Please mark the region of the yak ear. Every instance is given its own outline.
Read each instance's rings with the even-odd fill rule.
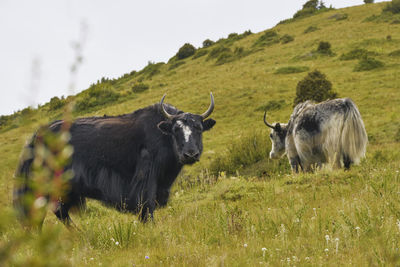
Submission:
[[[280,125],[280,123],[276,123],[275,126],[275,130],[278,132],[280,132],[282,129]]]
[[[208,119],[202,122],[203,126],[203,131],[206,131],[211,129],[216,123],[216,121],[212,119]]]
[[[172,133],[172,123],[169,121],[161,121],[157,126],[163,134],[164,134],[168,135]]]

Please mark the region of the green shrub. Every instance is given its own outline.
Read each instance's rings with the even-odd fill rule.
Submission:
[[[348,18],[348,15],[345,13],[337,13],[329,17],[329,19],[335,19],[337,21],[344,20]]]
[[[332,53],[331,48],[331,44],[328,42],[321,41],[318,46],[317,51],[317,52],[325,54],[329,54]]]
[[[239,171],[263,159],[267,158],[270,148],[268,139],[268,135],[260,132],[255,132],[250,134],[246,134],[233,142],[229,145],[226,152],[217,157],[211,162],[210,167],[210,172],[215,175],[217,175],[222,172],[224,172],[230,175],[234,174]]]
[[[90,110],[96,107],[102,106],[106,104],[114,102],[119,99],[120,95],[119,93],[115,91],[113,87],[109,84],[100,83],[100,84],[95,85],[90,88],[81,94],[81,97],[77,99],[75,106],[75,111],[78,112]]]
[[[400,48],[399,50],[395,50],[389,53],[388,55],[391,57],[400,57]]]
[[[377,54],[372,52],[371,52],[365,49],[359,48],[357,48],[341,55],[339,59],[342,60],[349,60],[360,59],[367,56]]]
[[[283,45],[284,44],[294,41],[294,37],[288,34],[283,35],[280,39],[280,41]]]
[[[299,73],[304,72],[309,70],[309,67],[305,66],[286,66],[288,67],[284,67],[278,68],[275,72],[275,74],[286,74]]]
[[[297,84],[296,91],[296,96],[294,100],[294,107],[298,104],[307,100],[312,100],[316,102],[320,102],[329,99],[333,99],[337,97],[337,93],[332,90],[332,83],[326,79],[326,76],[316,69],[315,71],[311,72],[302,80]]]
[[[261,112],[268,111],[278,110],[281,109],[285,104],[285,100],[271,100],[255,109],[255,111],[263,111]]]
[[[222,45],[219,45],[215,47],[208,53],[207,60],[218,58],[220,54],[227,53],[231,52],[231,49]]]
[[[226,51],[219,54],[216,61],[216,65],[221,65],[230,62],[234,60],[234,54],[230,51]]]
[[[171,70],[177,68],[182,65],[185,64],[185,61],[178,61],[173,63],[169,66],[168,70]]]
[[[296,12],[293,16],[294,19],[299,18],[307,17],[313,15],[318,10],[311,8],[304,8]]]
[[[64,106],[66,102],[65,101],[63,97],[61,99],[56,96],[56,97],[51,98],[50,102],[49,103],[49,110],[52,111],[56,110]]]
[[[268,30],[255,41],[254,45],[263,46],[268,46],[277,43],[279,43],[279,37],[278,33],[274,30]]]
[[[215,42],[209,39],[205,39],[207,40],[204,40],[202,44],[203,46],[203,48],[209,47],[213,45]]]
[[[363,57],[358,63],[355,67],[354,70],[356,72],[367,71],[379,68],[382,68],[384,65],[384,63],[371,57]]]
[[[374,0],[364,0],[365,5],[366,4],[369,4],[374,3]]]
[[[204,49],[201,49],[197,50],[195,54],[192,58],[195,59],[203,56],[207,54],[208,52],[208,50]]]
[[[149,87],[147,84],[142,83],[138,83],[134,85],[133,85],[131,89],[133,93],[140,93],[150,88]]]
[[[308,28],[304,30],[304,34],[305,34],[319,30],[319,28],[315,26],[309,26]]]
[[[185,43],[178,51],[176,55],[177,58],[180,59],[180,60],[191,56],[195,54],[196,48],[192,45],[188,43]]]
[[[145,79],[145,78],[149,79],[158,74],[161,72],[160,69],[165,63],[162,62],[156,63],[149,61],[147,66],[137,73],[140,75],[142,75],[141,80]]]
[[[400,13],[400,0],[392,0],[391,2],[387,3],[385,7],[383,8],[383,12],[389,12],[395,14],[396,14]]]

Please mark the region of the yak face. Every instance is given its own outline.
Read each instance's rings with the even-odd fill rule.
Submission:
[[[212,119],[203,120],[202,116],[189,113],[180,113],[182,114],[175,115],[173,119],[167,121],[163,121],[158,124],[158,127],[163,133],[171,136],[173,141],[174,150],[178,159],[181,164],[192,164],[199,160],[201,154],[203,150],[202,137],[202,133],[210,129],[214,126],[216,122]]]
[[[207,119],[213,111],[214,107],[214,98],[211,92],[210,94],[211,102],[207,111],[200,115],[189,113],[170,114],[165,108],[163,103],[166,95],[163,96],[160,103],[160,111],[167,120],[163,121],[158,124],[158,128],[165,134],[172,136],[174,150],[178,159],[181,164],[192,164],[199,160],[203,149],[202,140],[202,133],[212,128],[216,122],[212,119]]]
[[[282,157],[285,153],[285,141],[287,133],[287,126],[286,124],[282,124],[276,123],[274,127],[274,128],[271,129],[270,137],[272,145],[272,147],[270,153],[270,158],[273,159],[278,159]]]

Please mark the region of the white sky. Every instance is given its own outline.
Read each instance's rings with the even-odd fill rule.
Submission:
[[[71,94],[69,87],[71,80],[69,69],[74,60],[74,52],[71,44],[80,38],[82,20],[87,27],[85,46],[83,50],[84,61],[77,75],[75,93],[84,89],[102,77],[116,78],[133,70],[141,70],[150,61],[165,62],[174,55],[183,44],[188,42],[199,48],[206,38],[216,40],[233,32],[241,33],[249,29],[253,32],[258,32],[272,27],[282,20],[290,18],[307,0],[195,0],[115,0],[111,1],[101,0],[0,0],[0,115],[10,114],[29,105],[48,102],[51,97]],[[362,0],[325,0],[325,5],[337,8],[364,4]]]

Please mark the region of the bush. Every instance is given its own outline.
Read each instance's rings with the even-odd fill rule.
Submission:
[[[299,73],[304,72],[309,70],[309,67],[303,66],[286,66],[288,67],[284,67],[278,68],[275,72],[275,74],[288,74]]]
[[[139,93],[144,91],[150,88],[149,87],[147,84],[142,83],[138,83],[134,85],[133,85],[131,89],[133,93]]]
[[[52,97],[49,103],[49,110],[52,111],[56,110],[64,106],[65,104],[65,100],[63,98],[61,99],[57,97],[53,97],[53,99]]]
[[[223,53],[230,52],[231,52],[231,49],[222,45],[219,45],[212,49],[208,54],[207,60],[213,59],[215,58],[219,58],[217,57]]]
[[[290,35],[286,34],[284,35],[280,38],[280,42],[283,44],[284,44],[294,41],[294,37]]]
[[[196,49],[194,46],[188,43],[185,43],[179,50],[176,55],[177,58],[181,60],[182,59],[192,56],[195,53]]]
[[[349,60],[360,59],[367,56],[377,54],[372,52],[371,52],[365,49],[360,48],[356,48],[346,53],[341,55],[339,59],[342,60]]]
[[[319,30],[319,28],[315,26],[309,26],[308,28],[304,30],[304,34],[305,34]]]
[[[168,70],[171,70],[177,68],[182,65],[186,63],[183,61],[179,61],[174,63],[173,63],[169,66]]]
[[[76,101],[75,110],[77,112],[90,110],[90,109],[110,103],[114,102],[119,99],[120,95],[119,93],[115,91],[111,85],[102,83],[93,86],[86,91],[81,94],[81,98]]]
[[[268,46],[279,42],[279,37],[278,33],[274,30],[268,30],[262,35],[258,38],[254,44],[255,45],[264,46]]]
[[[213,45],[215,42],[209,39],[205,39],[207,40],[204,40],[202,44],[203,44],[203,48],[209,47]]]
[[[325,55],[333,55],[333,52],[331,50],[331,44],[328,42],[321,41],[318,46],[317,51],[317,53]]]
[[[348,15],[344,13],[337,13],[329,17],[329,19],[335,19],[337,21],[343,20],[348,18]]]
[[[367,71],[383,67],[384,65],[384,63],[371,57],[363,57],[358,63],[355,67],[354,70],[356,72]]]
[[[332,83],[326,79],[326,76],[316,69],[315,71],[311,72],[302,80],[297,84],[296,91],[296,96],[294,100],[294,106],[307,100],[312,100],[316,102],[320,102],[329,99],[333,99],[337,97],[337,93],[332,90]]]
[[[400,57],[400,48],[399,50],[395,50],[389,53],[388,55],[391,57]]]
[[[207,54],[208,52],[209,51],[204,49],[201,49],[197,50],[195,54],[192,58],[195,59],[203,56]]]
[[[145,78],[151,78],[155,75],[159,74],[160,73],[160,69],[165,63],[162,62],[156,63],[149,61],[147,66],[137,73],[140,75],[142,75],[142,80]]]
[[[369,4],[374,3],[374,0],[364,0],[365,5],[366,4]]]
[[[389,12],[395,14],[396,14],[400,13],[400,0],[392,0],[392,2],[387,3],[385,7],[383,9],[384,12]]]
[[[230,51],[226,51],[218,55],[216,62],[216,65],[222,65],[222,64],[230,62],[234,60],[234,56],[232,52]]]

